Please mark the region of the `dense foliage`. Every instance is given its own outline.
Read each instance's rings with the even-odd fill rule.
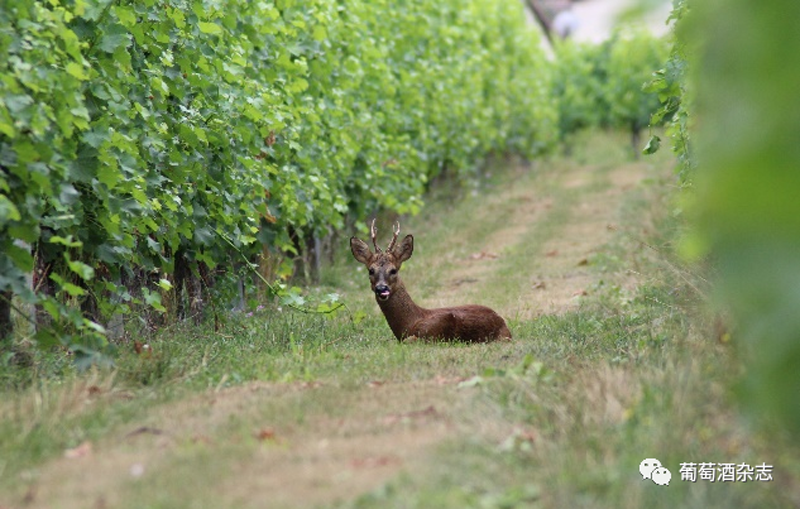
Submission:
[[[689,130],[690,126],[691,96],[689,91],[690,85],[687,74],[688,61],[687,56],[687,39],[684,31],[685,19],[689,10],[688,0],[674,0],[673,9],[669,18],[673,24],[676,37],[673,38],[669,56],[663,66],[655,72],[653,79],[646,85],[645,91],[657,93],[661,105],[654,113],[651,119],[652,124],[666,123],[666,135],[671,139],[671,148],[678,158],[680,182],[686,186],[691,185],[693,170],[696,162],[692,155]],[[661,140],[657,135],[652,135],[645,152],[652,153],[659,149]]]
[[[688,204],[689,229],[681,246],[689,258],[712,260],[715,288],[714,300],[733,331],[740,356],[747,368],[737,391],[747,409],[761,420],[788,430],[795,436],[800,435],[800,315],[800,265],[800,203],[796,197],[800,184],[800,154],[795,134],[800,132],[800,103],[794,85],[800,81],[800,63],[796,49],[800,44],[800,36],[793,21],[800,13],[800,4],[790,0],[773,0],[756,11],[745,0],[675,0],[672,14],[677,33],[670,57],[648,88],[658,92],[663,105],[653,119],[666,119],[673,149],[678,157],[680,182],[688,189],[683,203]]]
[[[243,257],[251,260],[264,248],[297,249],[290,236],[343,225],[347,217],[360,219],[380,206],[401,213],[417,212],[427,181],[447,167],[457,174],[469,174],[489,152],[514,151],[530,157],[553,142],[556,112],[547,98],[549,79],[536,33],[527,26],[519,3],[470,0],[389,2],[373,1],[250,2],[243,0],[48,1],[7,0],[0,14],[0,193],[0,297],[7,311],[12,296],[38,306],[39,339],[99,349],[104,341],[102,323],[140,301],[163,313],[171,304],[178,310],[201,297],[188,283],[190,273],[210,287],[207,273]]]
[[[643,90],[644,85],[653,79],[653,73],[664,65],[669,47],[666,41],[653,36],[649,32],[631,27],[624,27],[614,33],[610,39],[600,44],[577,43],[568,39],[557,44],[556,53],[555,77],[553,81],[553,94],[559,98],[559,115],[560,131],[562,138],[582,128],[594,126],[621,128],[629,130],[633,136],[634,150],[640,150],[638,139],[639,133],[651,123],[651,118],[660,106],[658,95],[652,89]]]
[[[694,43],[689,57],[691,85],[697,89],[691,114],[699,120],[691,138],[697,150],[693,215],[695,221],[694,250],[711,255],[718,270],[717,298],[728,308],[735,325],[734,335],[747,368],[741,392],[753,414],[778,422],[800,437],[800,270],[800,142],[800,98],[796,90],[800,79],[800,33],[795,22],[800,16],[800,4],[794,0],[769,0],[756,9],[746,0],[693,0],[687,35]]]

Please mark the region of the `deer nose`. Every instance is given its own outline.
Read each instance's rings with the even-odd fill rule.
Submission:
[[[383,300],[387,299],[390,294],[390,288],[386,285],[380,284],[375,286],[374,291],[377,297]]]

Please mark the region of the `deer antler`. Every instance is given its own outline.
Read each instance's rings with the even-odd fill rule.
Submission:
[[[387,249],[387,252],[391,252],[395,246],[396,242],[397,239],[400,232],[400,224],[398,220],[394,225],[394,236]]]
[[[378,246],[376,240],[377,231],[375,226],[376,218],[374,218],[371,224],[370,230],[372,242],[376,253],[380,253],[382,251],[381,250]]]

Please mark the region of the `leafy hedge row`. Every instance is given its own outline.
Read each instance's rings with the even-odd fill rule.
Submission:
[[[796,200],[800,182],[800,152],[796,134],[800,131],[800,100],[795,88],[800,78],[800,33],[795,29],[800,6],[795,0],[773,0],[767,8],[754,12],[748,0],[675,0],[670,18],[676,22],[671,55],[649,88],[658,92],[662,105],[654,119],[666,121],[673,151],[679,160],[678,177],[684,188],[682,202],[688,222],[679,249],[691,261],[701,260],[711,266],[711,301],[720,312],[725,334],[736,345],[735,354],[742,363],[732,393],[739,398],[741,408],[771,436],[782,435],[795,439],[800,436],[800,296],[800,201]]]
[[[180,263],[213,268],[259,252],[264,244],[291,250],[290,231],[343,227],[346,217],[361,218],[379,206],[408,214],[417,211],[426,182],[446,166],[460,173],[473,171],[487,153],[513,151],[530,156],[547,147],[556,137],[556,111],[548,97],[550,76],[535,32],[526,24],[520,3],[485,0],[334,1],[328,0],[253,2],[246,0],[6,0],[0,19],[0,163],[0,299],[7,304],[12,294],[39,306],[59,332],[55,335],[41,327],[38,339],[73,344],[103,345],[103,328],[95,323],[127,309],[138,298],[163,311],[160,295],[170,290]],[[161,290],[131,289],[134,273],[145,273]]]
[[[800,4],[794,0],[773,0],[757,11],[748,0],[688,0],[675,4],[675,14],[685,16],[678,56],[685,56],[689,72],[685,72],[688,94],[688,131],[677,131],[679,156],[689,160],[684,176],[691,184],[687,210],[693,227],[682,243],[685,254],[710,260],[713,265],[714,300],[722,309],[743,368],[735,392],[750,417],[763,425],[764,437],[786,436],[786,443],[796,444],[800,434],[800,247],[800,138],[800,97],[797,92],[800,75],[800,33],[797,29]],[[687,145],[694,152],[680,152]]]
[[[624,27],[613,34],[611,38],[600,44],[583,44],[568,40],[559,43],[556,49],[557,61],[553,82],[553,94],[562,99],[559,103],[559,129],[562,137],[583,127],[600,126],[628,129],[638,140],[638,133],[651,124],[651,117],[660,107],[659,99],[653,88],[644,86],[653,80],[655,71],[662,68],[669,52],[668,42],[654,36],[647,31]]]
[[[693,150],[690,133],[690,111],[694,108],[691,104],[691,86],[688,76],[688,60],[685,24],[689,11],[689,0],[674,0],[669,20],[673,22],[673,32],[685,35],[673,37],[669,56],[663,67],[656,71],[654,79],[649,83],[647,90],[657,93],[662,106],[654,114],[651,121],[655,123],[662,122],[666,124],[665,134],[670,138],[672,151],[677,156],[679,164],[678,176],[683,186],[691,186],[697,162],[693,155]],[[651,148],[652,153],[659,149],[660,142],[659,137],[654,137]]]

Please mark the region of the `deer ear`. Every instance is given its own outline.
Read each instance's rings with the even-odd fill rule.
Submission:
[[[355,237],[351,237],[350,242],[351,252],[356,260],[366,265],[368,265],[373,255],[368,246],[365,242]]]
[[[401,243],[394,248],[392,252],[396,259],[398,263],[402,263],[409,259],[413,252],[413,236],[409,234],[405,236]]]

